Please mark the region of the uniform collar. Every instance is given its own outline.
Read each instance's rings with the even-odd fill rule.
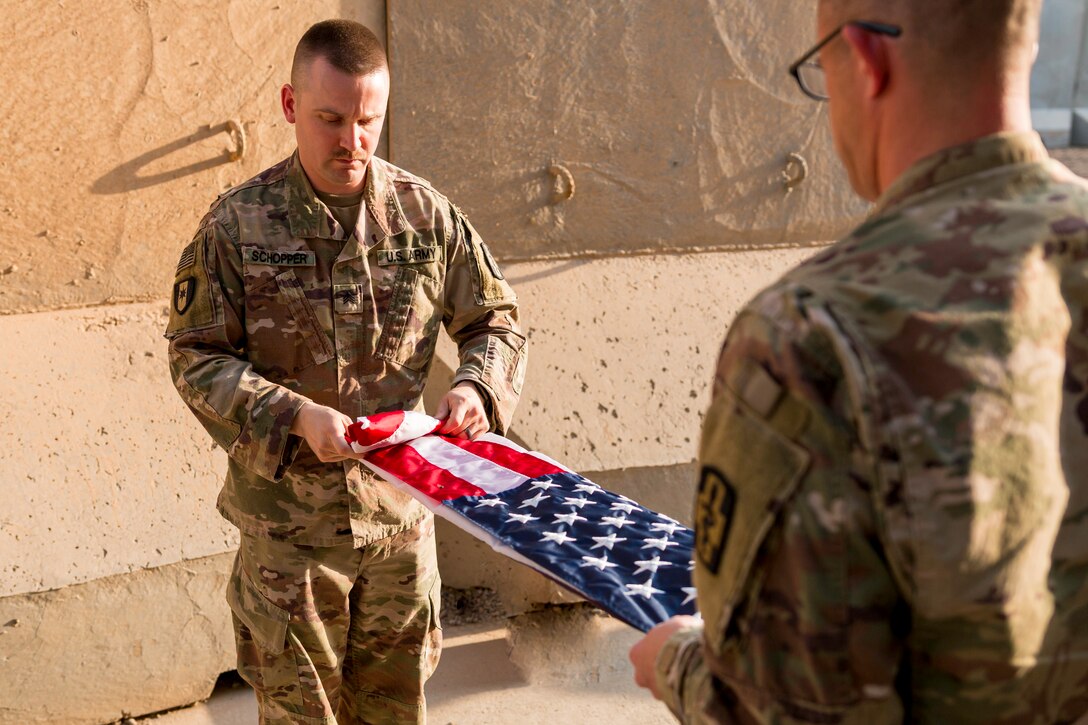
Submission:
[[[292,235],[301,238],[343,239],[341,228],[324,204],[317,197],[303,169],[296,150],[290,159],[286,179],[288,206],[288,219]],[[396,196],[394,184],[386,163],[372,156],[368,167],[367,180],[364,188],[363,201],[368,219],[373,223],[367,231],[368,246],[403,231],[406,226],[403,214]]]
[[[918,162],[899,177],[885,192],[876,204],[875,213],[882,213],[929,189],[976,174],[1010,165],[1041,162],[1049,158],[1046,149],[1037,133],[1031,132],[1011,132],[992,135],[961,145],[942,150]]]

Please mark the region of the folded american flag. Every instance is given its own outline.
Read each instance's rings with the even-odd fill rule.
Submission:
[[[501,436],[488,434],[474,441],[434,435],[441,422],[421,413],[399,411],[362,418],[348,429],[348,440],[370,468],[392,484],[406,490],[434,511],[501,553],[539,571],[642,632],[673,615],[694,613],[695,591],[691,584],[693,532],[669,517],[651,511],[628,498],[606,490],[542,454],[526,450]]]

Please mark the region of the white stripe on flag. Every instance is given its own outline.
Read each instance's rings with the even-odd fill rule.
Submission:
[[[437,436],[426,436],[405,444],[412,447],[432,465],[446,470],[453,475],[466,481],[491,494],[496,494],[516,487],[526,482],[529,478],[447,442]]]

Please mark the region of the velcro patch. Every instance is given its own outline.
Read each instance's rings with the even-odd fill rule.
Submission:
[[[503,280],[505,279],[496,261],[492,255],[487,245],[481,241],[479,245],[486,264],[494,277],[499,280]]]
[[[271,250],[253,246],[244,246],[243,251],[243,259],[246,264],[252,264],[276,266],[316,266],[316,252],[301,250]]]
[[[696,505],[696,537],[695,548],[701,564],[714,574],[718,572],[732,523],[736,502],[736,490],[719,470],[708,466],[703,468],[700,480]]]
[[[185,247],[180,256],[178,264],[176,268],[175,276],[179,275],[184,270],[190,267],[194,264],[196,257],[196,242],[192,242]]]
[[[377,250],[378,265],[383,267],[393,265],[432,263],[438,261],[439,255],[439,246],[411,246],[397,249],[383,249]]]

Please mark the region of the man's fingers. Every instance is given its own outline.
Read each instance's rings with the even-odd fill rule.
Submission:
[[[453,396],[448,396],[442,401],[448,405],[448,414],[442,427],[439,432],[446,435],[454,436],[460,434],[468,424],[465,418],[465,410],[464,406],[458,404],[458,399],[454,399],[450,404],[447,399]]]
[[[442,398],[438,406],[435,417],[440,420],[444,420],[450,415],[450,406],[447,393],[447,395]]]

